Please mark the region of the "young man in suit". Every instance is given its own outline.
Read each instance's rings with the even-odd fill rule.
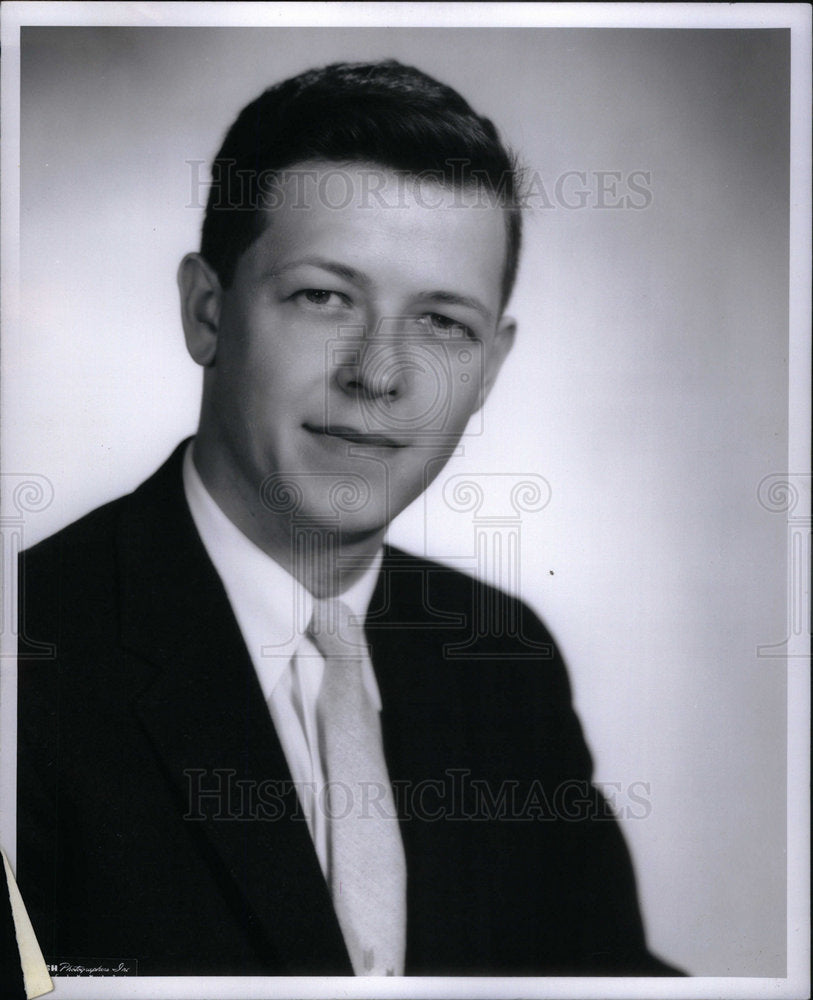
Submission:
[[[188,352],[204,371],[199,433],[134,493],[88,515],[26,553],[21,563],[18,877],[44,951],[51,961],[123,963],[141,975],[662,974],[672,971],[647,952],[629,856],[608,806],[590,783],[591,760],[571,705],[566,672],[549,634],[525,605],[462,574],[384,546],[386,527],[438,475],[486,397],[512,344],[516,324],[504,312],[516,274],[521,226],[517,169],[493,126],[453,91],[410,67],[391,63],[335,65],[306,73],[269,89],[240,113],[215,160],[200,252],[185,257],[178,274]]]

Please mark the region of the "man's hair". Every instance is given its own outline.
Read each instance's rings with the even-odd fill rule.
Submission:
[[[505,209],[507,230],[506,254],[502,284],[502,306],[507,301],[516,278],[521,240],[521,217],[519,203],[519,171],[514,154],[505,146],[491,120],[477,114],[456,91],[411,66],[391,60],[373,63],[338,63],[305,72],[271,87],[244,108],[228,132],[212,166],[212,180],[202,232],[201,254],[215,270],[224,288],[232,284],[238,259],[261,234],[267,223],[265,195],[270,180],[286,168],[304,161],[367,162],[412,175],[423,175],[449,186],[481,189]]]

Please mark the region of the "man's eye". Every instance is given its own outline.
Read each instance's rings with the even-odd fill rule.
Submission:
[[[296,294],[297,296],[316,306],[343,306],[348,304],[348,298],[342,294],[332,291],[320,289],[305,289]]]
[[[464,324],[445,315],[436,313],[428,313],[427,317],[433,328],[444,336],[469,337],[473,335],[471,329]]]

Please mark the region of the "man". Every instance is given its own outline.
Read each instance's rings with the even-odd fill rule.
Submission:
[[[482,406],[512,345],[516,325],[504,312],[516,272],[520,242],[517,170],[493,127],[453,91],[411,68],[391,62],[317,69],[273,87],[242,111],[215,160],[200,253],[186,256],[178,273],[188,352],[204,371],[199,433],[133,494],[101,508],[32,549],[21,561],[18,877],[45,955],[51,961],[122,963],[139,974],[458,974],[462,975],[669,974],[646,949],[629,855],[607,805],[590,783],[591,759],[572,709],[565,669],[546,629],[524,605],[466,576],[383,545],[387,525],[441,472],[473,414]]]

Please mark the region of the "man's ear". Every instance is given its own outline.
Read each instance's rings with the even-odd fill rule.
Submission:
[[[223,293],[217,274],[198,252],[185,255],[179,266],[177,278],[180,293],[182,318],[187,349],[194,361],[205,368],[211,366],[215,361],[222,297]]]
[[[512,317],[504,316],[500,320],[496,331],[495,338],[485,358],[483,377],[480,393],[475,409],[480,409],[485,402],[496,380],[498,374],[514,343],[516,331],[516,322]]]

